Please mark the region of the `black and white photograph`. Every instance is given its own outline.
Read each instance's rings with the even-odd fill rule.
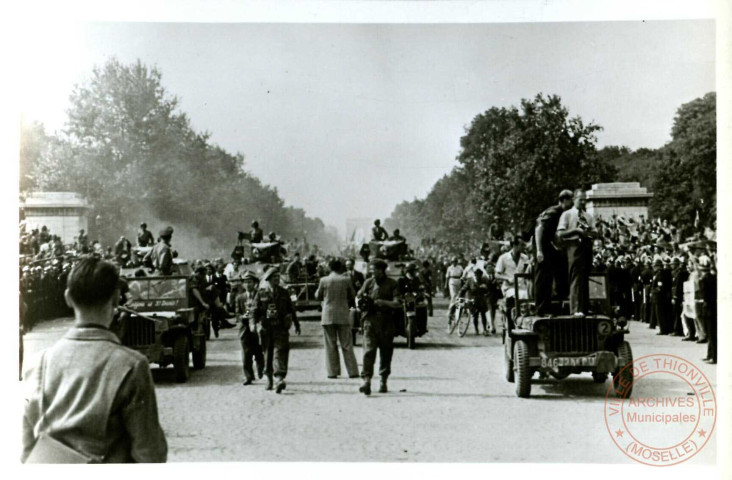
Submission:
[[[470,2],[477,16],[440,16],[450,2],[409,2],[402,21],[391,18],[391,2],[352,2],[360,8],[334,17],[335,2],[322,2],[298,19],[271,4],[259,18],[233,3],[230,17],[167,5],[164,15],[74,16],[29,26],[14,73],[18,80],[18,176],[7,174],[18,243],[19,363],[11,446],[15,463],[179,463],[348,462],[391,464],[400,463],[621,465],[633,476],[705,466],[712,478],[722,473],[729,363],[723,335],[718,358],[718,241],[717,178],[719,28],[711,0],[670,14],[596,16],[590,7],[559,16],[559,2],[527,2],[506,14],[507,2]]]

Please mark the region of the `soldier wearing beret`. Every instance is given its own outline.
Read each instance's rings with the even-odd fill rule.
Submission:
[[[243,370],[245,379],[243,385],[250,385],[254,379],[254,373],[253,364],[256,360],[258,378],[262,379],[264,370],[264,358],[256,325],[253,313],[255,305],[255,298],[257,291],[256,287],[260,280],[249,270],[243,277],[244,285],[244,289],[236,296],[235,303],[235,312],[237,316],[239,325],[239,337],[242,348],[242,358]]]
[[[300,335],[300,326],[294,306],[287,290],[280,285],[280,274],[275,266],[265,272],[263,279],[265,283],[255,295],[253,313],[255,321],[260,327],[260,337],[265,359],[265,372],[268,381],[265,389],[270,390],[276,388],[276,393],[281,393],[286,387],[285,378],[288,370],[289,348],[289,329],[294,323],[296,335]],[[273,384],[273,377],[276,378],[276,387]]]
[[[401,295],[398,282],[386,276],[387,263],[381,260],[373,260],[369,266],[370,276],[361,288],[357,296],[365,299],[367,305],[362,310],[364,314],[362,319],[363,331],[363,361],[362,378],[364,383],[359,390],[366,395],[371,395],[371,380],[373,376],[377,349],[380,357],[379,373],[381,377],[379,393],[387,393],[387,379],[391,372],[391,363],[393,352],[393,340],[395,333],[395,328],[393,316],[393,309],[401,307],[400,299]]]

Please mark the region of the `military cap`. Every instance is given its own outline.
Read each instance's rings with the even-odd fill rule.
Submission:
[[[168,226],[160,231],[159,234],[160,237],[171,237],[174,231],[172,227]]]
[[[418,268],[417,264],[414,262],[412,262],[407,264],[406,269],[408,271],[416,271]]]
[[[653,261],[653,266],[657,266],[658,265],[663,266],[663,261],[660,257],[656,257]]]
[[[199,273],[205,273],[206,269],[206,267],[202,265],[200,265],[195,268],[194,272],[198,274]]]
[[[140,224],[140,227],[143,228],[147,228],[147,224],[144,222]]]
[[[248,280],[252,280],[256,282],[260,281],[259,280],[257,276],[251,271],[246,271],[242,278],[244,281]]]

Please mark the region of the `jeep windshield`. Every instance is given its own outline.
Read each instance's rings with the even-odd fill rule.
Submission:
[[[128,280],[129,288],[127,306],[141,312],[166,311],[173,311],[187,307],[187,298],[186,277],[178,278],[136,278]]]

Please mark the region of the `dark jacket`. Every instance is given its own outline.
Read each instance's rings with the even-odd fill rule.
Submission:
[[[281,286],[277,286],[273,291],[268,288],[259,289],[255,297],[253,314],[255,321],[260,324],[264,329],[275,328],[283,328],[288,331],[294,322],[295,326],[300,326],[296,316],[296,311],[287,290]]]

